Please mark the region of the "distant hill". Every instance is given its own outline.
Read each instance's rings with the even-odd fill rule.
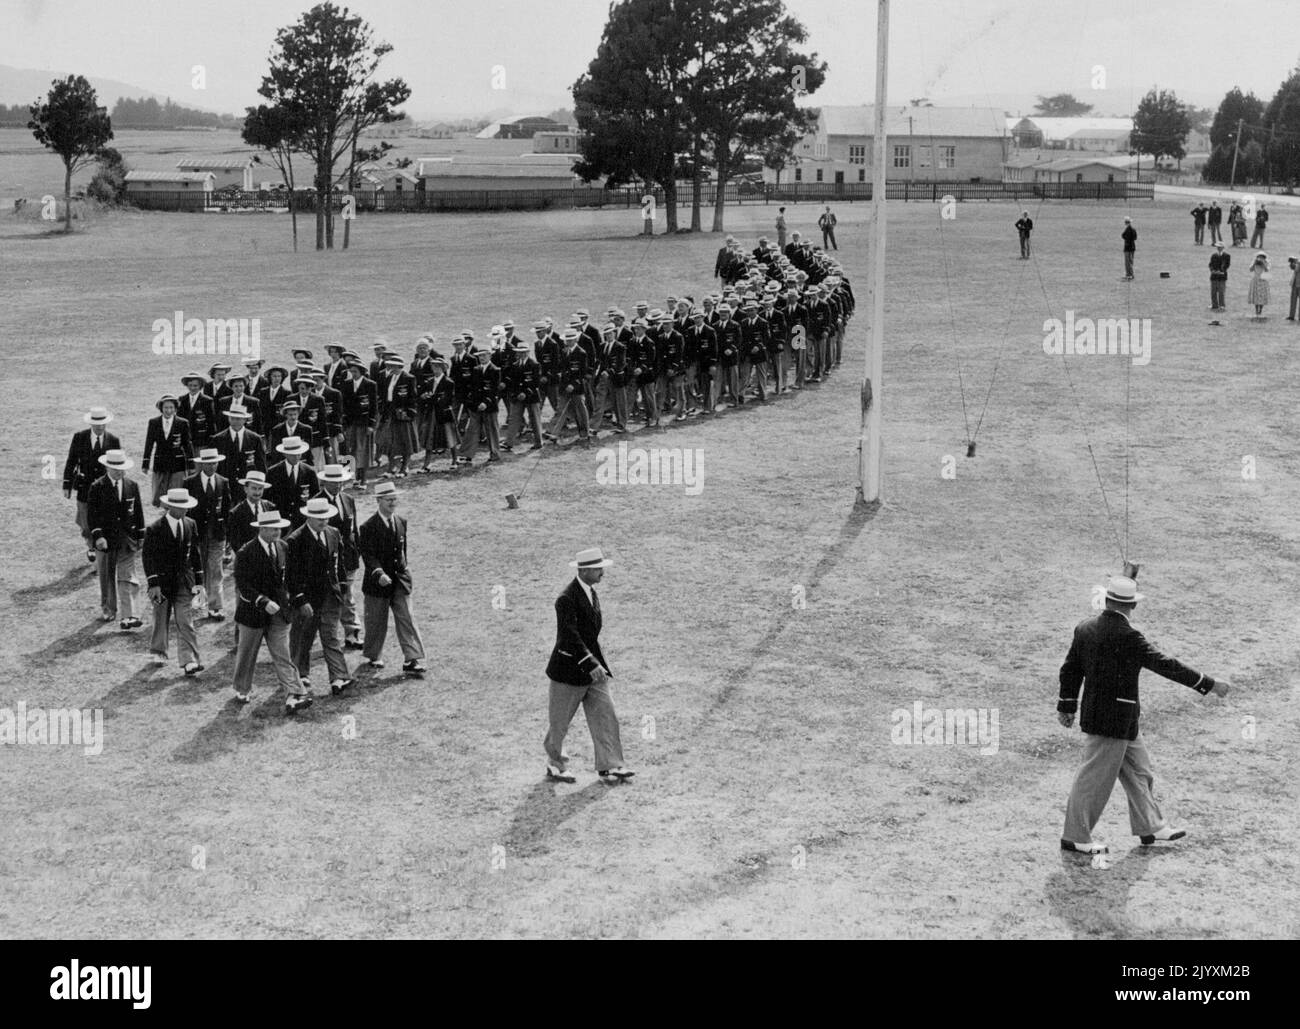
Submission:
[[[79,72],[24,69],[0,64],[0,103],[28,105],[38,98],[43,98],[48,92],[52,81]],[[102,105],[111,109],[119,97],[140,98],[153,98],[161,102],[166,100],[166,96],[138,86],[111,79],[86,76],[95,90]]]

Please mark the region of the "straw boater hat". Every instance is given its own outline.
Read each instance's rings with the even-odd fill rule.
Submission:
[[[325,497],[311,498],[304,507],[299,508],[299,512],[306,517],[327,519],[332,518],[338,513],[338,509],[331,504]]]
[[[1123,603],[1135,603],[1145,598],[1143,594],[1137,592],[1135,579],[1123,576],[1110,576],[1104,593],[1107,599]]]
[[[287,519],[281,518],[279,512],[273,508],[268,510],[263,510],[258,513],[257,518],[249,524],[256,529],[267,528],[286,528],[291,524]]]
[[[126,457],[124,450],[118,449],[107,451],[96,460],[107,468],[124,471],[134,467],[134,461]]]
[[[192,371],[183,375],[179,381],[183,386],[187,386],[189,382],[197,380],[201,385],[206,381],[204,376],[197,372]]]
[[[569,562],[569,567],[579,569],[603,568],[612,565],[612,560],[604,558],[601,548],[590,548],[579,551],[576,556],[576,560]]]
[[[208,374],[211,376],[217,371],[227,371],[231,370],[231,365],[223,362],[219,362],[210,366]]]
[[[375,488],[373,495],[376,499],[388,496],[397,496],[401,494],[393,482],[381,482]]]
[[[290,399],[283,402],[280,406],[280,411],[282,414],[290,410],[301,411],[302,405],[296,400]]]
[[[353,477],[347,466],[339,464],[326,464],[318,475],[318,481],[325,482],[336,482],[340,483],[348,481]]]
[[[177,397],[171,394],[164,394],[156,403],[156,408],[160,411],[162,410],[163,404],[169,401],[178,408],[179,404]]]
[[[266,368],[264,373],[269,379],[269,376],[278,371],[283,379],[288,377],[288,372],[287,368],[281,365],[273,365]]]
[[[531,349],[529,345],[521,339],[518,339],[511,349],[515,352],[527,353]]]
[[[113,417],[106,408],[97,406],[89,409],[83,416],[83,422],[92,425],[104,425],[112,421]]]
[[[295,436],[291,436],[286,438],[275,448],[278,453],[289,455],[296,455],[300,456],[309,452],[311,448],[306,442],[299,437]]]
[[[236,405],[232,404],[225,412],[226,418],[235,417],[245,419],[250,418],[250,411],[241,405]]]
[[[336,342],[331,342],[326,345],[325,349],[328,351],[337,350],[342,353],[346,349],[343,344]]]
[[[169,489],[160,499],[161,503],[165,506],[172,508],[189,509],[196,507],[199,503],[197,499],[191,496],[187,488],[181,487]]]
[[[245,478],[238,480],[240,484],[246,487],[250,485],[258,485],[264,487],[268,485],[264,471],[252,469],[246,472]]]
[[[211,463],[215,464],[220,463],[223,459],[221,452],[215,448],[202,448],[194,459],[197,464],[206,464]]]
[[[311,350],[304,347],[298,347],[291,350],[291,356],[298,359],[300,354],[304,356],[298,360],[306,359],[310,361],[313,357],[313,353]]]

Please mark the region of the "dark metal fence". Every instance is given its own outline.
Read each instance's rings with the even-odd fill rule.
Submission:
[[[420,190],[386,191],[361,190],[353,193],[358,212],[411,212],[532,210],[616,207],[637,208],[644,194],[642,190],[577,186],[565,189],[433,191]],[[1154,183],[1146,181],[1047,183],[1015,182],[917,182],[895,181],[887,183],[887,199],[908,202],[937,202],[950,195],[959,201],[1086,200],[1154,199]],[[728,183],[724,194],[727,205],[815,202],[849,203],[871,201],[871,183]],[[287,193],[254,192],[206,194],[206,209],[228,211],[285,209],[288,205]],[[158,191],[130,195],[130,202],[139,208],[154,210],[205,210],[204,193]],[[301,213],[315,212],[316,193],[301,189],[295,193],[295,205]],[[705,184],[701,190],[701,204],[711,207],[716,203],[717,185]],[[677,192],[678,208],[689,208],[693,196],[689,186]],[[665,206],[663,190],[657,186],[653,191],[657,207]],[[334,210],[341,209],[344,195],[337,193],[332,197]]]

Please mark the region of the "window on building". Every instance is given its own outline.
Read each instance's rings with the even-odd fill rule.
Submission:
[[[828,144],[823,142],[815,143],[814,150],[814,156],[820,158],[825,158],[828,154]]]
[[[939,146],[939,167],[945,169],[952,169],[956,167],[956,146]]]
[[[911,168],[911,147],[907,145],[895,145],[893,148],[893,167],[898,168]]]
[[[794,171],[794,181],[798,182],[802,180],[802,169],[797,167],[796,167]]]
[[[1082,173],[1076,173],[1076,177],[1075,179],[1076,183],[1080,183],[1084,181],[1084,177]]]
[[[858,182],[865,182],[865,168],[861,168],[858,172]]]
[[[932,164],[932,147],[929,145],[921,145],[919,148],[918,161],[918,167],[923,168],[930,168]]]
[[[815,176],[817,182],[823,182],[823,169],[817,168]]]
[[[853,164],[865,165],[866,157],[866,150],[865,145],[849,145],[849,162]]]
[[[1108,179],[1107,181],[1112,184],[1115,180],[1114,174],[1108,174]]]

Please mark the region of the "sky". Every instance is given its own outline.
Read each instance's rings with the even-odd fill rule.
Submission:
[[[1298,0],[1261,0],[1231,5],[1215,0],[892,0],[888,94],[891,103],[918,97],[1008,108],[1019,97],[1068,92],[1096,105],[1098,114],[1127,114],[1151,86],[1173,89],[1181,97],[1213,107],[1234,84],[1267,100],[1300,59]],[[299,0],[0,0],[0,65],[70,72],[121,80],[203,109],[235,113],[255,102],[276,29],[292,24],[311,4]],[[407,109],[417,120],[474,115],[500,109],[529,114],[572,105],[567,91],[596,51],[608,12],[608,0],[360,0],[348,6],[369,22],[377,38],[395,45],[381,67],[382,77],[402,76],[413,89]],[[828,81],[808,102],[819,104],[870,103],[874,93],[877,4],[869,0],[786,0],[787,9],[809,29],[809,47],[830,64]],[[204,67],[204,89],[193,88],[193,66]]]

